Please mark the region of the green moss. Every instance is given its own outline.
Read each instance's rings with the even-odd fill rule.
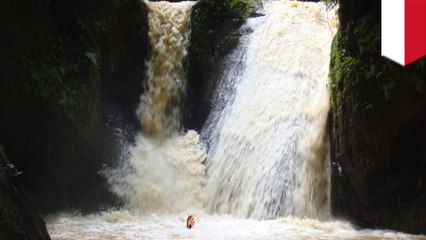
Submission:
[[[349,105],[348,109],[355,111],[360,107],[366,110],[372,110],[376,104],[384,104],[393,100],[395,90],[399,88],[410,89],[414,92],[423,92],[426,72],[424,70],[425,60],[420,61],[405,68],[381,56],[381,29],[380,24],[371,16],[367,16],[357,20],[350,22],[340,29],[335,38],[332,46],[330,72],[329,76],[330,80],[328,87],[332,97],[332,104],[334,109],[335,119],[341,116],[344,105]]]
[[[2,30],[1,35],[6,36],[5,41],[9,43],[8,47],[0,48],[2,81],[1,97],[10,104],[17,106],[28,106],[32,104],[43,105],[60,112],[72,119],[77,120],[84,112],[100,86],[101,79],[100,72],[102,64],[100,45],[104,38],[104,33],[108,30],[105,23],[108,9],[115,7],[114,1],[110,0],[102,5],[96,3],[80,1],[74,2],[54,2],[41,8],[37,3],[16,7],[12,4],[6,4],[6,10],[1,12],[7,24]],[[31,21],[27,21],[23,15],[27,14],[31,12]],[[85,11],[76,11],[81,8]]]
[[[336,119],[342,116],[342,104],[349,101],[351,96],[348,92],[348,90],[355,88],[358,81],[358,78],[356,69],[360,68],[361,63],[353,56],[348,53],[348,51],[342,51],[343,46],[347,43],[348,37],[339,32],[333,41],[331,55],[331,64],[329,76],[330,80],[328,87],[331,93],[332,97],[332,104],[334,108],[334,114]]]
[[[13,67],[13,71],[6,75],[8,83],[5,94],[11,99],[15,99],[18,101],[42,101],[54,108],[63,111],[69,118],[74,119],[79,111],[86,105],[92,90],[96,88],[99,84],[99,79],[90,83],[89,75],[93,73],[90,69],[92,65],[96,66],[93,60],[84,54],[84,49],[74,49],[66,48],[67,43],[60,37],[51,37],[45,45],[26,54],[21,56],[13,56],[9,63]]]
[[[250,13],[255,7],[255,3],[254,0],[231,0],[229,6],[238,20],[243,21]]]
[[[238,41],[239,35],[237,29],[245,20],[253,6],[253,0],[230,0],[220,1],[202,0],[194,7],[191,16],[192,45],[191,49],[192,51],[191,56],[199,57],[202,64],[207,67],[215,59],[223,55],[235,46]]]

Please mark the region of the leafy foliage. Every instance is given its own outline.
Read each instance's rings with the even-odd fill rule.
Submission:
[[[26,55],[19,57],[14,65],[21,74],[18,76],[10,76],[13,83],[11,89],[15,95],[19,95],[24,98],[38,98],[49,104],[54,108],[60,109],[66,113],[68,117],[73,119],[77,111],[84,107],[90,95],[90,91],[97,83],[88,81],[88,70],[87,66],[93,65],[98,67],[98,61],[96,55],[89,51],[86,58],[81,52],[73,53],[74,57],[70,57],[60,38],[52,41],[36,55],[30,56]],[[25,92],[20,92],[21,88]]]

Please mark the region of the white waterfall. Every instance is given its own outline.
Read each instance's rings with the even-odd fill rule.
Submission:
[[[226,99],[223,110],[215,109],[201,135],[208,139],[210,148],[208,153],[207,164],[208,169],[206,191],[209,202],[208,206],[211,211],[217,213],[229,213],[242,217],[250,217],[266,219],[292,215],[302,217],[327,218],[329,210],[329,168],[327,159],[328,143],[326,132],[326,124],[329,107],[329,97],[326,89],[331,43],[336,25],[333,13],[327,13],[325,4],[316,4],[282,0],[264,3],[267,15],[257,19],[250,19],[244,27],[252,28],[254,32],[243,38],[242,44],[247,44],[245,55],[235,51],[229,60],[232,64],[233,56],[243,59],[229,70],[216,92],[217,98]],[[235,86],[229,92],[229,85]]]

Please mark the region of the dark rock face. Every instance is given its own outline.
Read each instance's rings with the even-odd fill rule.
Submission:
[[[330,77],[330,86],[332,98],[331,150],[332,172],[332,209],[335,216],[350,220],[360,227],[393,229],[413,233],[426,233],[426,185],[426,126],[426,73],[424,69],[425,59],[404,68],[382,57],[380,51],[380,6],[373,2],[359,1],[341,1],[341,14],[342,24],[333,44]]]
[[[107,208],[121,203],[108,189],[107,180],[102,173],[105,168],[114,165],[120,157],[122,145],[133,142],[132,135],[138,125],[134,110],[139,102],[144,72],[144,60],[148,53],[147,40],[147,18],[146,11],[141,1],[137,0],[123,1],[89,1],[85,0],[71,1],[40,1],[32,2],[7,0],[4,5],[2,17],[1,35],[6,37],[10,51],[1,48],[2,60],[0,70],[3,74],[0,98],[2,102],[0,110],[4,113],[0,119],[0,144],[4,145],[15,164],[23,173],[19,177],[27,191],[32,206],[39,212],[52,212],[64,209],[74,209],[85,213]],[[30,59],[43,60],[45,52],[57,53],[56,49],[63,49],[64,54],[59,50],[60,59],[49,63],[46,69],[51,69],[60,63],[75,71],[67,74],[62,80],[72,79],[74,81],[61,83],[53,92],[65,90],[75,84],[87,94],[83,98],[68,96],[60,101],[76,102],[80,107],[70,117],[66,108],[53,104],[50,97],[40,98],[34,73],[30,67],[19,68],[14,64],[22,55]],[[29,84],[29,90],[20,85],[21,79]],[[40,79],[54,75],[49,72]],[[26,69],[30,69],[28,75],[21,72]],[[59,41],[47,41],[47,39],[63,39]],[[57,59],[56,54],[50,59]]]
[[[250,16],[262,15],[262,6],[260,1],[252,1],[251,4],[246,4],[244,0],[232,5],[230,0],[215,1],[201,0],[193,8],[191,14],[191,44],[189,48],[188,89],[188,93],[183,120],[185,128],[200,130],[204,123],[212,107],[211,99],[215,87],[225,67],[221,61],[237,44],[240,34],[238,30],[246,18]]]
[[[139,103],[139,97],[143,91],[143,81],[145,73],[145,61],[148,57],[149,48],[147,10],[145,5],[140,1],[134,0],[118,7],[112,7],[107,11],[108,23],[107,22],[108,30],[99,36],[100,38],[103,63],[102,74],[102,99],[108,99],[109,103],[114,104],[129,124],[136,128],[140,127],[134,111]]]
[[[50,240],[45,224],[40,217],[36,215],[30,206],[21,184],[18,178],[18,174],[17,170],[12,170],[11,164],[6,157],[3,147],[0,145],[0,190],[1,194],[0,203],[0,239],[15,240],[23,240],[27,239],[36,240]]]

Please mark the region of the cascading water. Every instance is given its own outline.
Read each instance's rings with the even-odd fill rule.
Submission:
[[[210,208],[215,212],[230,213],[243,217],[266,218],[273,218],[290,215],[304,217],[326,218],[328,213],[328,179],[329,173],[327,162],[328,143],[325,130],[329,99],[326,88],[331,41],[336,27],[327,20],[325,5],[283,1],[265,3],[265,7],[268,14],[265,18],[248,20],[245,27],[253,28],[254,32],[249,37],[245,64],[236,65],[238,69],[242,65],[244,70],[239,72],[240,76],[235,80],[234,71],[230,71],[223,81],[237,81],[234,96],[229,98],[223,111],[214,111],[210,117],[219,121],[212,128],[209,124],[205,127],[211,147],[207,158],[208,174],[207,190]],[[224,89],[217,89],[223,95]]]
[[[139,210],[143,212],[176,213],[192,207],[201,207],[203,201],[201,189],[204,183],[205,168],[201,163],[205,159],[204,152],[199,144],[198,135],[195,131],[189,131],[184,135],[180,133],[180,104],[185,93],[185,72],[184,63],[189,43],[189,13],[194,2],[171,3],[167,2],[146,2],[149,12],[149,33],[151,49],[151,59],[146,63],[147,73],[144,84],[145,92],[140,98],[140,104],[137,111],[141,124],[141,132],[136,139],[136,146],[130,149],[130,156],[129,165],[110,174],[114,192],[126,200],[128,208]]]
[[[140,118],[141,130],[137,137],[135,146],[129,147],[129,161],[121,168],[107,172],[113,191],[128,202],[125,209],[84,216],[74,215],[63,215],[45,218],[49,232],[53,240],[112,239],[409,239],[423,239],[419,237],[387,231],[355,230],[349,224],[340,222],[323,222],[307,218],[301,219],[289,216],[324,218],[328,216],[328,192],[327,139],[324,133],[328,108],[328,98],[326,87],[330,45],[335,25],[332,20],[333,11],[328,19],[324,3],[305,3],[283,0],[264,3],[268,16],[249,20],[242,28],[240,44],[226,60],[228,70],[216,90],[216,96],[212,101],[217,103],[202,132],[203,139],[209,148],[206,167],[202,164],[207,158],[195,131],[180,133],[180,102],[185,93],[185,69],[184,65],[189,39],[189,14],[192,2],[171,3],[165,2],[145,2],[149,10],[149,32],[152,55],[147,64],[147,75],[145,79],[145,92],[141,97],[137,113]],[[195,214],[196,226],[190,230],[185,229],[185,220],[188,214]],[[204,212],[206,208],[213,212],[222,215],[209,215]],[[249,217],[258,219],[244,219],[235,217]],[[278,218],[274,220],[258,220],[266,218]],[[230,212],[233,216],[223,215]]]
[[[145,92],[140,98],[140,104],[137,110],[137,115],[140,119],[143,133],[154,138],[162,140],[166,136],[176,133],[180,128],[180,104],[185,91],[185,69],[183,65],[189,43],[189,14],[193,2],[185,2],[174,4],[167,2],[153,2],[145,1],[146,4],[149,9],[148,20],[149,18],[149,33],[151,52],[151,59],[146,63],[147,71],[146,78],[144,84],[145,88]]]

